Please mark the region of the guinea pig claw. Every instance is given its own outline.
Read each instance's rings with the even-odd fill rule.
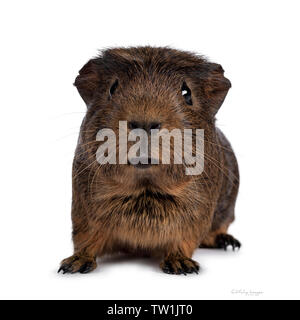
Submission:
[[[228,234],[219,234],[216,239],[216,247],[222,249],[224,249],[226,252],[228,246],[231,246],[233,251],[235,251],[236,247],[239,250],[241,246],[241,243],[236,239],[232,236]]]
[[[64,275],[67,271],[66,267],[63,265],[58,269],[57,273],[60,273],[62,270]]]
[[[71,272],[71,265],[62,265],[58,271],[59,274],[62,270],[64,275],[65,274],[69,272]]]
[[[86,274],[93,270],[93,264],[92,262],[88,262],[86,263],[80,268],[78,272],[82,274]]]
[[[61,265],[58,271],[58,273],[63,272],[63,274],[69,273],[73,274],[78,272],[83,273],[87,273],[95,269],[97,265],[95,259],[91,257],[82,256],[78,255],[74,255],[62,261]]]
[[[177,258],[174,258],[163,261],[161,265],[161,268],[164,273],[178,275],[185,275],[194,273],[198,274],[199,268],[199,267],[198,263],[186,257],[181,257]]]

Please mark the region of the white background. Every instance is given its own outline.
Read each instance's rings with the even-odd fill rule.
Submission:
[[[118,1],[14,1],[0,2],[0,45],[1,157],[0,286],[0,299],[262,299],[299,298],[299,227],[300,223],[299,194],[300,170],[298,125],[300,112],[299,96],[300,88],[299,1],[177,1]],[[56,275],[59,261],[72,254],[70,209],[71,195],[71,164],[80,124],[85,111],[85,105],[72,84],[79,70],[87,60],[96,54],[98,49],[114,46],[147,45],[169,46],[200,53],[221,64],[233,85],[218,115],[218,124],[233,144],[240,164],[241,185],[236,214],[236,221],[229,231],[244,243],[240,253],[205,250],[197,250],[193,258],[200,262],[203,271],[197,276],[171,276],[161,273],[156,262],[148,259],[121,258],[103,261],[94,273],[87,275]],[[245,296],[247,291],[261,292],[259,296]],[[233,293],[239,290],[245,293]]]

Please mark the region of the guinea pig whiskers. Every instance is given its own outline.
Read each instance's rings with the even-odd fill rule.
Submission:
[[[190,180],[193,184],[195,188],[195,190],[198,190],[199,189],[197,185],[196,179],[192,176],[191,175],[191,180]],[[174,156],[176,155],[181,156],[183,155],[179,152],[179,150],[175,148],[174,148],[173,147]],[[183,164],[184,169],[187,169],[188,168],[185,162],[186,161],[182,161],[182,166]]]
[[[62,117],[76,114],[86,114],[86,112],[72,112],[70,113],[65,113],[61,114],[51,117],[51,120],[54,120],[62,118]]]
[[[206,188],[205,191],[206,192],[208,193],[210,199],[212,198],[212,194],[209,187],[207,181],[205,180],[210,178],[209,177],[206,171],[205,170],[204,168],[203,173],[205,176],[204,183]]]
[[[222,145],[215,143],[210,142],[209,140],[203,139],[202,140],[199,136],[199,140],[200,138],[203,142],[208,143],[212,145],[215,145],[229,152],[233,153],[233,150],[230,149],[222,146]]]
[[[79,153],[78,152],[78,156],[83,156],[85,154],[93,153],[92,157],[91,157],[85,160],[88,160],[93,157],[94,157],[94,153],[92,152],[95,151],[91,148],[93,147],[90,148],[85,150]]]
[[[54,141],[57,142],[58,142],[63,140],[74,135],[78,135],[79,132],[74,132],[70,133],[59,138]]]
[[[97,163],[97,159],[95,160],[87,166],[82,170],[81,169],[79,173],[75,173],[77,174],[72,178],[75,179],[79,176],[85,171],[93,165]]]
[[[221,169],[222,165],[222,163],[216,159],[206,154],[203,154],[203,156],[207,158],[207,160],[213,164],[224,174],[225,174],[228,179],[234,184],[236,183],[230,179],[228,175]],[[215,145],[229,152],[233,153],[233,150],[222,146],[219,144],[210,142],[210,141],[205,139],[201,139],[201,137],[198,137],[202,142],[212,144],[210,145]],[[238,176],[237,178],[232,171],[228,169],[229,173],[234,177],[234,179],[238,180]],[[220,167],[217,165],[218,164],[220,165]],[[215,164],[216,162],[217,164]]]
[[[218,169],[219,169],[234,185],[235,183],[227,173],[221,168],[221,164],[218,160],[214,158],[209,156],[208,154],[204,154],[204,157]],[[80,146],[84,147],[83,146],[91,145],[99,143],[98,141],[90,141]],[[82,155],[89,152],[93,151],[95,151],[90,148],[84,151],[81,153],[77,155]],[[230,172],[233,176],[234,179],[239,179],[231,172]],[[86,160],[88,160],[94,157],[95,155],[96,154],[91,154],[93,155]],[[185,168],[187,168],[186,164],[183,162],[184,169]],[[85,170],[84,168],[83,172]],[[174,152],[175,154],[175,149]],[[100,165],[99,168],[101,167]]]
[[[229,176],[221,167],[216,164],[217,160],[213,158],[208,156],[209,155],[205,155],[208,161],[209,162],[213,164],[218,170],[220,170],[221,173],[225,175],[228,180],[234,185],[237,185],[238,178],[228,169],[227,170],[233,175],[236,180],[235,182],[230,176],[229,178]]]
[[[88,190],[91,191],[94,183],[94,181],[98,174],[101,168],[101,165],[99,165],[94,174],[92,180],[90,184],[89,182],[89,178],[88,181]],[[92,194],[91,192],[91,196],[92,198]]]
[[[80,144],[80,146],[81,148],[91,144],[97,144],[98,143],[99,145],[99,142],[95,140],[96,141],[90,141],[83,144]]]
[[[75,135],[79,136],[77,135],[81,132],[79,131],[75,132],[72,132],[56,139],[53,141],[57,142],[61,141],[65,139],[74,135]],[[92,130],[88,130],[90,131],[80,131],[85,133],[88,132],[95,132]]]
[[[89,178],[88,181],[88,189],[91,190],[93,186],[93,184],[95,180],[95,179],[99,173],[101,168],[105,165],[103,164],[97,163],[100,164],[96,167],[98,168],[96,169],[92,179],[91,184],[89,184]],[[111,156],[112,158],[112,155]]]

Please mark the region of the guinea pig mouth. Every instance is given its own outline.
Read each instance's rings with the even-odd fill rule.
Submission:
[[[149,164],[144,164],[140,163],[133,166],[138,169],[146,169],[151,167],[153,165]]]
[[[130,165],[133,166],[138,169],[145,169],[150,168],[158,164],[158,161],[154,159],[148,158],[137,158],[133,158],[128,161],[129,166]]]

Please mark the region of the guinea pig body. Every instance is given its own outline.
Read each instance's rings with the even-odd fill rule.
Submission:
[[[234,209],[238,188],[239,178],[237,162],[231,147],[224,135],[215,125],[215,114],[222,103],[230,86],[229,80],[224,77],[222,67],[203,58],[189,53],[167,48],[140,47],[126,49],[120,48],[106,50],[98,57],[89,61],[80,71],[75,81],[75,85],[88,107],[87,112],[82,124],[73,164],[73,190],[72,211],[74,254],[62,262],[59,271],[88,273],[97,267],[96,258],[110,253],[121,252],[145,253],[162,257],[161,268],[165,273],[178,274],[197,273],[199,269],[198,263],[191,259],[196,247],[225,248],[229,245],[240,248],[240,243],[226,232],[234,217]],[[204,171],[198,175],[186,175],[186,165],[176,163],[151,165],[134,165],[130,163],[99,164],[96,158],[97,151],[102,142],[96,139],[98,131],[106,127],[117,134],[120,128],[120,121],[126,121],[129,131],[134,128],[167,130],[204,129]],[[115,143],[116,150],[120,151],[124,142],[117,139]],[[175,152],[171,157],[173,161]]]

